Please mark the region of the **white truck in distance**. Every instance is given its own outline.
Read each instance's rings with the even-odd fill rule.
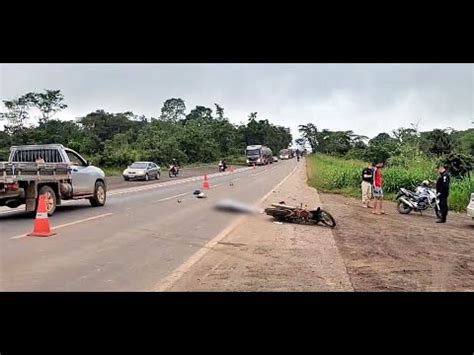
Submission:
[[[272,164],[273,162],[273,154],[271,149],[265,146],[261,145],[250,145],[246,147],[247,166]]]

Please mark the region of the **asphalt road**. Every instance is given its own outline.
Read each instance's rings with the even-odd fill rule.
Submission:
[[[0,290],[7,291],[145,291],[158,289],[161,282],[229,225],[238,216],[215,211],[212,206],[221,199],[230,198],[249,203],[256,203],[292,171],[296,163],[295,159],[263,167],[239,169],[233,173],[209,175],[211,188],[206,199],[198,199],[192,194],[194,190],[202,188],[202,176],[109,191],[106,207],[92,208],[87,200],[69,201],[58,209],[54,216],[50,217],[50,224],[57,234],[49,238],[28,237],[24,234],[31,232],[34,220],[20,211],[0,212]]]

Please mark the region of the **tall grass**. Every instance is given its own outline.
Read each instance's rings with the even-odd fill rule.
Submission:
[[[359,160],[338,158],[320,154],[314,154],[309,157],[308,162],[308,183],[323,192],[339,193],[355,197],[359,197],[361,193],[360,189],[362,169],[369,165],[367,163]],[[384,182],[384,190],[387,199],[394,199],[395,195],[401,187],[412,189],[416,188],[423,180],[435,180],[437,176],[435,169],[436,163],[428,160],[424,161],[417,161],[404,167],[396,166],[388,167],[383,170]],[[450,190],[449,203],[450,209],[458,211],[464,211],[469,203],[470,195],[474,190],[474,177],[465,180],[453,179]]]

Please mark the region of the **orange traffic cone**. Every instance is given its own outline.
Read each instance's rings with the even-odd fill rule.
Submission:
[[[33,232],[27,235],[29,236],[44,237],[48,237],[56,234],[50,228],[49,224],[45,197],[44,195],[40,195],[39,198],[37,212]]]
[[[210,187],[207,175],[204,176],[203,187],[202,186],[203,190],[209,190],[210,188]]]

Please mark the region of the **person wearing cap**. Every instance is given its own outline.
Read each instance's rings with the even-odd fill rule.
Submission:
[[[438,170],[439,176],[436,185],[436,191],[438,196],[441,218],[435,223],[446,223],[447,216],[448,212],[448,202],[450,183],[450,176],[448,171],[448,167],[445,165],[439,165]]]
[[[362,196],[362,201],[363,207],[368,208],[372,208],[372,204],[373,196],[372,192],[373,186],[373,174],[375,166],[375,165],[376,164],[372,163],[362,171],[362,180],[361,184]]]

